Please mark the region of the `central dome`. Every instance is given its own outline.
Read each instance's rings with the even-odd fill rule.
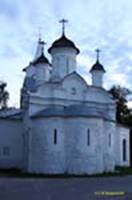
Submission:
[[[62,35],[61,38],[60,38],[53,43],[52,45],[48,50],[49,53],[51,53],[52,49],[55,48],[67,47],[72,48],[76,50],[76,51],[78,55],[80,51],[79,50],[72,41],[68,39],[65,35]]]

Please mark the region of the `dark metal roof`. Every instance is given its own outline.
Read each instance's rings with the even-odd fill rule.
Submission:
[[[99,110],[95,108],[91,108],[87,106],[83,105],[84,106],[80,105],[72,105],[67,107],[63,106],[54,106],[56,105],[52,106],[41,111],[37,113],[30,117],[32,118],[36,118],[51,117],[91,117],[108,118],[109,120],[109,116],[106,116],[106,113]]]
[[[4,110],[1,110],[0,113],[0,119],[17,119],[21,120],[23,116],[22,110],[13,108],[8,108]]]
[[[62,35],[61,38],[60,38],[54,42],[50,48],[48,50],[49,53],[51,53],[51,51],[53,48],[68,47],[75,49],[77,52],[78,55],[80,51],[79,50],[72,41],[68,39],[65,35]]]
[[[102,64],[100,64],[98,60],[97,61],[92,67],[90,71],[90,72],[98,70],[96,71],[103,71],[105,74],[105,70]]]
[[[43,52],[42,52],[41,56],[31,63],[34,65],[36,65],[40,63],[44,63],[49,64],[49,62],[47,58],[45,56]]]

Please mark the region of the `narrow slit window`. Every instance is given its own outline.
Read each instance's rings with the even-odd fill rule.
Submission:
[[[57,129],[54,129],[54,144],[57,144]]]
[[[109,134],[108,137],[108,144],[110,148],[111,146],[111,134]]]
[[[127,152],[126,147],[127,149],[126,145],[127,147],[126,140],[127,139],[123,139],[122,144],[122,149],[123,153],[122,151],[123,155],[123,161],[124,161],[128,160],[126,159],[127,157]]]
[[[3,155],[5,156],[9,156],[10,155],[10,151],[9,147],[3,147]]]
[[[71,91],[72,95],[75,95],[77,93],[76,88],[73,87],[72,89],[71,87]]]
[[[87,145],[90,146],[90,130],[88,128],[87,133]]]

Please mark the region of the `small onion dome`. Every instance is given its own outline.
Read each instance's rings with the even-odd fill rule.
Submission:
[[[51,53],[51,51],[53,48],[57,48],[66,47],[72,48],[76,50],[76,51],[78,55],[80,51],[79,50],[72,41],[68,39],[65,35],[62,35],[61,38],[60,38],[54,42],[50,48],[48,50],[49,53]]]
[[[101,71],[105,73],[106,72],[102,64],[100,64],[98,60],[97,61],[92,67],[90,71],[90,72],[95,71]]]
[[[49,64],[49,62],[47,58],[45,56],[43,52],[42,52],[41,56],[32,62],[33,65],[36,65],[41,63],[44,64],[42,63]]]

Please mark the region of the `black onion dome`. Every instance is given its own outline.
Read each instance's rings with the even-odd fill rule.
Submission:
[[[90,72],[95,71],[103,71],[105,74],[105,70],[102,64],[100,64],[98,60],[97,61],[92,67],[90,71]]]
[[[60,38],[54,42],[50,48],[48,50],[49,53],[51,53],[51,51],[53,48],[68,47],[75,49],[77,52],[78,55],[80,51],[79,50],[72,41],[68,39],[65,35],[62,35],[61,38]]]
[[[45,56],[43,52],[42,53],[40,57],[39,57],[34,61],[31,63],[34,65],[42,63],[49,64],[49,62],[47,58]]]

